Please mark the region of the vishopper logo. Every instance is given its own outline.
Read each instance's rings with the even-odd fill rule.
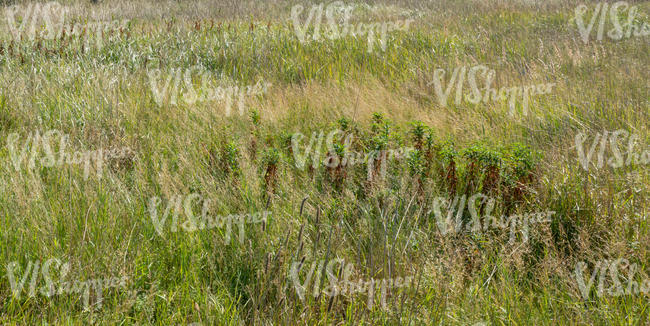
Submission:
[[[166,74],[160,69],[153,69],[148,71],[148,75],[149,81],[156,104],[160,106],[166,103],[176,105],[180,102],[190,105],[199,102],[212,101],[225,102],[226,116],[230,116],[231,111],[234,103],[236,102],[240,115],[244,115],[245,103],[245,98],[265,94],[271,85],[262,81],[258,81],[255,85],[242,87],[238,86],[215,86],[210,83],[213,79],[211,74],[199,66],[193,66],[184,70],[180,68],[171,68]],[[200,89],[195,87],[195,80],[200,80]],[[185,92],[181,92],[184,87]]]
[[[482,65],[478,65],[469,68],[465,66],[456,67],[447,82],[445,82],[446,71],[443,69],[435,69],[433,79],[428,85],[433,84],[435,93],[441,106],[446,107],[452,90],[456,87],[455,94],[455,104],[459,105],[464,101],[474,104],[493,102],[503,102],[508,101],[510,117],[515,114],[517,100],[519,97],[523,108],[523,116],[528,114],[529,97],[537,95],[549,94],[556,83],[549,83],[525,86],[501,87],[498,91],[492,87],[496,74],[495,70],[490,69],[486,66]],[[483,76],[485,86],[482,92],[479,88],[479,84],[477,81],[477,75]],[[467,94],[463,94],[463,88],[465,84],[466,79],[470,87],[471,93]]]
[[[128,158],[134,157],[133,151],[127,147],[109,150],[100,149],[91,151],[77,151],[73,152],[67,151],[69,136],[57,130],[49,130],[42,135],[36,131],[27,136],[20,147],[20,135],[17,133],[10,134],[7,139],[7,145],[12,163],[17,173],[25,164],[29,171],[33,170],[38,163],[42,167],[61,167],[65,164],[70,165],[83,165],[84,171],[84,180],[88,179],[94,161],[95,170],[99,179],[101,179],[105,162],[111,159]],[[58,143],[58,150],[56,153],[53,145]],[[39,157],[39,153],[44,155]]]
[[[32,3],[25,5],[14,5],[6,8],[4,12],[9,30],[14,40],[21,40],[26,32],[28,40],[34,40],[36,36],[46,39],[53,39],[60,36],[64,27],[65,21],[65,16],[69,9],[56,2],[49,2],[44,4],[38,3]]]
[[[32,3],[25,5],[14,5],[5,9],[5,16],[8,27],[14,40],[19,41],[26,38],[31,41],[37,38],[50,40],[62,37],[63,35],[83,37],[85,41],[85,48],[89,48],[94,40],[96,48],[102,48],[104,44],[104,36],[113,31],[123,30],[127,28],[128,20],[98,21],[88,21],[84,23],[66,23],[66,14],[70,12],[70,8],[63,6],[57,2],[49,2],[44,4],[38,3]]]
[[[368,47],[367,52],[370,53],[374,51],[377,38],[382,51],[386,51],[388,33],[399,30],[406,31],[414,19],[398,20],[393,22],[369,23],[360,22],[355,25],[350,24],[352,13],[355,8],[353,5],[346,5],[341,1],[337,1],[329,4],[325,7],[323,3],[312,6],[304,23],[301,23],[300,17],[305,9],[303,5],[296,5],[292,7],[291,14],[292,22],[297,36],[301,43],[306,43],[311,40],[318,41],[326,38],[332,40],[343,38],[347,36],[360,37],[367,35]],[[327,26],[322,28],[324,31],[327,28],[327,32],[323,31],[323,36],[321,37],[321,27],[323,23],[324,14],[327,21]],[[312,24],[313,24],[311,38],[307,34]]]
[[[367,178],[370,182],[378,171],[382,178],[387,174],[387,165],[390,160],[406,158],[409,152],[413,151],[412,147],[384,150],[373,150],[367,153],[355,152],[349,150],[354,139],[354,134],[350,133],[346,134],[344,131],[336,129],[328,133],[326,139],[323,131],[312,133],[309,142],[304,151],[300,149],[300,143],[305,138],[304,134],[298,132],[293,134],[291,140],[291,147],[296,166],[299,170],[304,170],[308,159],[311,155],[312,161],[312,168],[316,169],[321,166],[325,166],[329,168],[346,167],[350,167],[365,162],[368,168],[368,174]],[[323,156],[322,147],[324,139],[326,143],[326,156]],[[341,140],[337,140],[337,134],[341,134]],[[335,144],[335,141],[342,142],[342,145]]]
[[[596,289],[596,293],[597,297],[602,297],[606,295],[612,296],[631,295],[638,295],[640,292],[646,295],[650,294],[650,278],[639,282],[635,281],[635,276],[639,269],[636,263],[630,264],[629,260],[622,258],[613,261],[607,260],[597,261],[586,284],[584,274],[588,264],[584,262],[579,262],[575,268],[575,276],[577,284],[581,294],[585,300],[589,299],[592,287],[597,276],[598,276],[598,285]],[[627,271],[627,277],[619,278],[620,272],[619,268]],[[608,271],[611,281],[610,283],[606,283]],[[611,284],[608,288],[605,287]]]
[[[591,163],[598,168],[603,168],[605,163],[612,168],[619,168],[624,166],[637,165],[645,165],[650,164],[650,148],[643,150],[641,146],[636,148],[637,144],[640,139],[639,135],[630,133],[624,130],[617,130],[613,132],[604,131],[596,134],[590,146],[586,144],[588,137],[586,133],[580,133],[575,136],[575,146],[577,153],[577,159],[584,169],[588,171]],[[606,159],[605,154],[608,143],[611,150],[612,156]],[[620,146],[620,142],[624,143],[627,137],[627,151],[624,152]],[[593,162],[596,149],[598,148],[597,161]]]
[[[40,261],[29,261],[21,276],[19,271],[20,265],[17,261],[12,262],[7,265],[7,277],[9,281],[13,297],[20,299],[26,283],[31,273],[31,280],[29,284],[28,297],[32,298],[39,294],[48,298],[55,295],[70,294],[83,294],[83,303],[85,308],[90,307],[90,300],[91,288],[95,296],[94,304],[97,308],[101,308],[103,299],[103,291],[112,288],[126,288],[127,277],[117,278],[116,277],[100,279],[93,279],[84,281],[78,280],[67,280],[70,269],[70,264],[66,262],[62,264],[62,261],[56,258],[46,260],[42,265]],[[39,278],[39,268],[45,284],[37,289]],[[52,272],[58,270],[58,282],[55,282]]]
[[[596,21],[598,21],[596,40],[602,41],[608,16],[613,27],[606,34],[611,40],[620,40],[624,38],[629,38],[633,35],[637,37],[650,35],[650,25],[646,22],[640,21],[641,17],[638,16],[638,6],[630,6],[626,1],[619,1],[611,4],[607,2],[601,2],[596,5],[590,19],[584,16],[590,8],[583,4],[576,7],[574,19],[583,42],[587,44],[592,34]],[[622,22],[621,17],[627,18]],[[627,11],[627,17],[624,15]]]
[[[296,292],[300,300],[304,302],[306,293],[309,295],[310,283],[312,289],[311,293],[315,298],[320,296],[322,284],[321,279],[321,274],[325,272],[329,285],[322,289],[322,293],[329,298],[341,295],[351,295],[367,293],[367,304],[370,310],[374,304],[374,298],[375,292],[379,293],[381,306],[386,309],[386,300],[388,292],[393,288],[398,288],[405,287],[412,283],[413,278],[409,276],[405,278],[399,277],[392,279],[386,279],[376,280],[372,278],[368,281],[361,279],[357,281],[349,280],[354,272],[354,267],[350,262],[346,265],[343,259],[339,258],[327,262],[326,267],[324,261],[312,262],[309,270],[304,281],[301,281],[299,275],[302,269],[304,261],[298,262],[293,262],[289,273],[289,277],[293,284]],[[337,263],[339,268],[335,269]]]
[[[239,242],[243,244],[245,237],[245,230],[244,225],[247,223],[253,224],[254,223],[266,222],[270,212],[266,211],[261,213],[220,216],[210,217],[209,215],[211,200],[203,198],[200,194],[193,193],[187,196],[179,195],[175,195],[170,198],[160,218],[158,208],[162,202],[161,198],[155,196],[150,198],[148,206],[152,221],[158,234],[163,238],[165,225],[171,213],[170,229],[172,233],[178,232],[179,214],[184,212],[188,219],[179,226],[187,232],[193,232],[197,230],[221,228],[225,225],[226,229],[225,240],[228,244],[231,240],[231,234],[233,222],[237,224],[239,233]],[[201,206],[201,212],[199,216],[195,214],[195,208]]]
[[[477,193],[467,199],[467,195],[457,196],[452,201],[443,197],[436,197],[433,201],[433,210],[426,213],[428,215],[433,212],[439,230],[442,235],[459,233],[463,228],[463,220],[466,207],[471,218],[465,224],[466,231],[479,234],[483,231],[487,231],[490,227],[505,229],[510,228],[510,234],[509,243],[514,243],[518,227],[522,234],[522,239],[525,243],[529,238],[529,228],[531,224],[551,222],[551,216],[555,214],[555,211],[538,212],[526,214],[512,215],[507,217],[503,215],[499,218],[491,215],[495,206],[496,200],[480,193]],[[483,220],[483,224],[481,224],[481,216]]]

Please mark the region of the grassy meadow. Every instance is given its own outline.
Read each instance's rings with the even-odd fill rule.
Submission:
[[[39,3],[0,0],[0,324],[10,325],[649,325],[650,317],[648,294],[599,295],[594,287],[605,277],[606,289],[613,281],[605,269],[585,298],[576,280],[576,265],[586,262],[585,282],[599,261],[624,259],[637,265],[635,280],[650,279],[650,180],[648,163],[609,166],[612,150],[606,146],[604,165],[582,166],[575,135],[586,134],[586,152],[600,133],[621,130],[636,135],[639,156],[650,143],[649,35],[597,40],[598,21],[585,43],[575,22],[576,7],[586,4],[585,25],[599,2],[506,0],[354,1],[351,24],[412,19],[408,29],[389,32],[384,51],[378,44],[369,52],[367,36],[349,36],[301,43],[292,16],[292,7],[304,6],[300,21],[305,22],[310,8],[320,2],[287,0],[91,1],[61,0],[67,24],[109,21],[125,22],[102,36],[100,47],[93,33],[14,38],[6,11]],[[495,72],[493,88],[554,83],[547,94],[531,96],[526,109],[517,101],[512,112],[506,102],[457,100],[457,89],[452,87],[445,105],[440,100],[433,77],[444,68],[443,92],[456,68],[482,65]],[[478,212],[459,212],[459,232],[442,232],[436,214],[438,198],[468,198],[477,192],[494,199],[493,216],[554,211],[549,221],[530,225],[525,233],[494,227],[475,232],[474,215],[483,223],[490,207],[479,203]],[[344,266],[326,273],[327,262],[338,259],[354,266],[350,280],[409,279],[402,287],[375,293],[372,305],[368,293],[323,295],[315,283],[329,284],[325,275],[342,277]],[[101,303],[91,297],[88,305],[80,292],[48,295],[43,273],[27,267],[52,259],[68,264],[69,270],[49,269],[54,283],[112,277],[125,278],[125,284],[103,291]],[[188,84],[198,89],[244,87],[264,82],[269,88],[238,100],[188,100]],[[354,164],[329,167],[307,155],[303,169],[297,167],[312,135],[323,133],[321,156],[361,153]],[[266,221],[219,227],[191,227],[192,216],[252,214],[270,211]],[[99,168],[63,157],[60,164],[44,164],[50,152],[91,159],[87,153],[116,148],[129,148]],[[314,263],[322,271],[300,300],[291,271],[298,263],[301,283]],[[167,78],[181,87],[174,104],[168,91],[160,102],[155,93]],[[650,1],[628,1],[638,9],[637,24],[650,23]],[[409,149],[396,159],[377,161],[383,150]],[[327,135],[336,130],[332,149],[326,150]],[[172,210],[161,231],[156,220]],[[154,198],[161,199],[155,219],[152,213]],[[627,139],[618,138],[623,153],[629,149]],[[25,277],[23,290],[16,296],[16,285]],[[192,193],[202,199],[184,201]],[[169,231],[174,218],[179,230]]]

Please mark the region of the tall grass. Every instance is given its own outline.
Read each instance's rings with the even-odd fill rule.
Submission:
[[[84,49],[79,38],[13,41],[3,21],[0,25],[0,258],[0,320],[4,324],[159,324],[392,324],[648,324],[648,300],[644,295],[582,299],[573,274],[577,262],[624,257],[638,264],[644,279],[648,269],[648,166],[584,170],[578,163],[574,135],[626,129],[649,143],[648,37],[583,44],[572,20],[576,3],[553,1],[533,5],[523,1],[402,1],[385,5],[374,0],[358,9],[356,18],[362,21],[414,18],[411,29],[390,34],[387,50],[368,53],[366,38],[346,38],[301,44],[289,19],[293,1],[196,1],[182,2],[61,2],[71,7],[74,19],[130,19],[129,27],[104,39],[104,47]],[[432,210],[433,199],[482,191],[498,199],[495,215],[555,210],[553,222],[532,228],[527,242],[509,243],[508,232],[440,234]],[[246,99],[246,114],[225,116],[225,103],[205,102],[156,105],[146,72],[154,69],[188,68],[196,65],[238,85],[250,85],[261,79],[273,85],[266,94]],[[508,106],[497,102],[440,106],[431,83],[434,70],[483,64],[497,72],[495,87],[555,82],[553,93],[532,99],[528,115],[508,116]],[[88,311],[74,295],[13,298],[5,267],[14,260],[24,269],[28,261],[53,258],[70,262],[72,280],[116,275],[129,277],[128,288],[106,292],[102,309]],[[298,299],[288,273],[292,264],[304,258],[305,263],[340,258],[355,265],[354,280],[413,276],[414,283],[388,296],[387,308],[368,308],[366,295]],[[326,167],[298,170],[286,139],[294,133],[310,134],[344,127],[356,136],[351,150],[362,152],[411,146],[418,150],[406,159],[391,161],[386,177],[367,181],[368,163],[331,171]],[[95,175],[84,181],[81,166],[14,168],[6,141],[10,134],[19,133],[21,142],[32,132],[54,129],[69,134],[71,151],[130,146],[137,156],[107,165],[101,178]],[[170,233],[161,238],[156,231],[147,206],[150,197],[197,193],[212,200],[212,216],[273,211],[268,223],[246,226],[246,241],[225,241],[225,229]],[[635,2],[641,12],[650,13],[650,2]]]

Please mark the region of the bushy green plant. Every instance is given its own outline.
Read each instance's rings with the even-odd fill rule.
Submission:
[[[507,148],[504,157],[504,161],[508,169],[504,174],[503,183],[507,189],[504,195],[508,203],[506,207],[509,212],[517,202],[521,202],[529,191],[529,187],[534,183],[534,170],[537,164],[539,154],[527,146],[519,143],[514,143]]]
[[[448,192],[451,196],[456,194],[457,185],[458,181],[456,171],[456,160],[458,153],[455,148],[453,142],[448,140],[443,144],[438,152],[439,157],[445,166],[444,170],[441,170],[441,175],[447,186]]]
[[[484,171],[484,177],[482,187],[483,192],[490,194],[496,191],[501,177],[500,171],[502,164],[503,158],[503,154],[498,151],[490,149],[485,149],[482,154],[480,158],[480,162]]]
[[[372,134],[376,136],[381,136],[387,139],[390,135],[391,126],[391,122],[386,119],[383,114],[375,112],[372,117],[371,128]]]
[[[271,193],[275,190],[275,186],[277,181],[277,172],[279,163],[281,158],[280,153],[276,148],[271,148],[266,150],[262,158],[262,163],[265,168],[264,175],[264,188],[267,194]]]
[[[239,145],[233,141],[229,142],[223,147],[221,160],[222,159],[223,168],[227,173],[231,173],[237,175],[241,173],[239,165],[238,160],[240,156]]]
[[[411,123],[412,128],[411,131],[415,148],[416,149],[421,151],[423,148],[424,139],[427,132],[428,127],[425,125],[420,121],[416,121]]]
[[[408,169],[410,176],[420,179],[424,176],[424,159],[423,155],[421,151],[416,149],[410,152],[407,157],[407,161]]]
[[[345,117],[343,117],[337,120],[337,121],[341,130],[346,131],[350,128],[351,122],[351,120]]]
[[[239,176],[241,172],[239,164],[240,155],[239,146],[236,142],[232,141],[228,142],[223,141],[220,146],[215,144],[208,150],[210,168],[215,175],[221,178],[225,178],[231,176]]]
[[[257,109],[253,109],[250,113],[250,118],[253,125],[254,126],[259,128],[261,120],[259,112]]]
[[[525,145],[519,143],[515,143],[511,145],[507,159],[513,171],[513,176],[516,178],[524,178],[530,175],[535,168],[539,159],[539,153],[535,152],[529,147]]]

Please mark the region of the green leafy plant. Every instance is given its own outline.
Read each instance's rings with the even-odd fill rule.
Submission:
[[[342,131],[348,131],[350,127],[351,123],[351,120],[345,117],[343,117],[337,120],[337,121]]]
[[[338,163],[332,167],[328,167],[328,177],[333,186],[337,191],[341,191],[343,189],[343,185],[347,177],[346,168],[343,164],[343,159],[345,155],[345,149],[343,144],[333,143],[333,151],[328,152],[328,158],[326,162],[329,162],[329,160],[333,160]]]
[[[422,152],[425,136],[426,136],[428,127],[425,125],[420,121],[416,121],[411,123],[412,128],[411,131],[415,148],[416,149]]]
[[[435,158],[435,153],[439,151],[442,146],[437,142],[432,130],[428,127],[428,132],[425,138],[424,143],[424,162],[425,166],[424,170],[426,177],[431,177],[431,172],[434,168]]]
[[[286,152],[288,156],[292,156],[293,154],[292,141],[293,134],[283,130],[280,134],[279,137],[279,141],[282,147]]]
[[[519,143],[513,143],[506,151],[504,159],[508,169],[504,176],[502,183],[506,189],[504,198],[507,203],[506,208],[508,213],[514,207],[515,203],[520,202],[523,200],[534,180],[534,171],[538,162],[539,153],[535,152],[527,146]]]
[[[481,154],[480,160],[482,167],[484,171],[484,178],[482,184],[482,191],[487,194],[495,193],[498,192],[498,187],[501,176],[500,174],[500,170],[503,160],[502,153],[494,150],[487,149]]]
[[[241,171],[239,165],[238,160],[240,156],[238,145],[234,142],[231,141],[224,145],[222,149],[221,161],[222,167],[226,174],[240,175]]]
[[[219,177],[223,178],[231,176],[239,176],[241,172],[239,165],[240,152],[237,143],[232,141],[228,142],[223,142],[221,146],[217,149],[217,146],[213,146],[208,152],[209,158],[209,164],[213,174]]]
[[[262,160],[264,167],[265,165],[264,179],[264,183],[263,183],[266,194],[269,195],[274,192],[277,180],[278,165],[280,161],[280,154],[278,150],[274,148],[269,148],[264,154]]]
[[[499,168],[501,164],[501,153],[491,149],[484,144],[476,144],[462,151],[462,156],[469,161],[469,166],[466,174],[467,194],[472,193],[479,189],[480,185],[480,180],[483,179],[482,188],[484,192],[490,191],[496,187],[499,179]],[[481,178],[482,174],[486,177]]]
[[[406,160],[409,173],[411,177],[421,178],[424,177],[425,168],[425,164],[423,152],[420,150],[416,149],[409,152]]]
[[[453,142],[449,141],[443,144],[438,152],[439,157],[445,167],[441,170],[443,179],[444,179],[447,185],[448,192],[450,196],[455,195],[458,181],[456,173],[456,161],[458,154],[454,147]]]
[[[481,145],[474,145],[461,151],[461,156],[466,159],[469,163],[465,175],[465,181],[466,189],[465,194],[469,196],[474,193],[477,187],[477,183],[476,180],[478,177],[480,165],[480,159],[482,156],[484,149]]]
[[[371,130],[374,135],[378,135],[387,138],[390,136],[391,122],[385,119],[384,115],[380,113],[375,112],[373,115],[371,125]]]

